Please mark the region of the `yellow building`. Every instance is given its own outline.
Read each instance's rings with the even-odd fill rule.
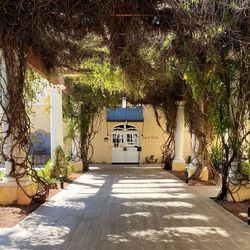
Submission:
[[[144,163],[155,160],[158,163],[160,163],[162,155],[161,147],[166,139],[167,136],[158,125],[156,121],[153,109],[150,105],[139,107],[128,107],[123,109],[120,107],[114,110],[113,109],[104,111],[106,117],[103,121],[99,132],[95,137],[92,142],[94,149],[94,153],[91,161],[95,163]],[[190,136],[187,128],[184,129],[184,159],[187,159],[188,155],[190,155]]]
[[[94,151],[91,160],[94,163],[123,163],[127,164],[131,163],[138,164],[153,162],[157,163],[161,163],[162,154],[161,147],[166,140],[167,136],[158,125],[152,107],[148,105],[134,107],[130,106],[127,107],[125,102],[125,107],[118,107],[115,109],[104,109],[101,115],[101,123],[99,131],[94,138],[92,142]],[[52,103],[48,101],[49,91],[44,91],[41,93],[47,93],[39,97],[39,101],[35,102],[33,108],[33,115],[30,117],[33,124],[32,130],[33,134],[37,136],[38,140],[35,144],[36,153],[41,156],[37,157],[37,163],[44,164],[48,158],[53,147],[50,142],[51,130],[51,116],[50,112],[53,107],[47,108]],[[180,143],[179,155],[177,161],[178,167],[181,161],[181,168],[178,170],[184,170],[187,157],[191,154],[190,137],[188,128],[184,128],[184,120],[182,130],[183,138],[179,136],[184,141]],[[74,153],[71,145],[64,143],[64,148],[69,154]],[[64,130],[57,136],[66,136],[67,124],[63,124]],[[61,131],[57,126],[56,132]],[[45,158],[44,154],[48,155]]]

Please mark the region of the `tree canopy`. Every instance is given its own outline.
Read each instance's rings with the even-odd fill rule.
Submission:
[[[150,0],[130,1],[114,0],[87,1],[69,0],[65,1],[53,0],[36,1],[26,0],[3,0],[0,4],[0,44],[7,71],[7,80],[8,104],[0,102],[5,114],[4,118],[10,125],[4,136],[3,144],[10,134],[25,152],[30,130],[30,123],[25,108],[24,94],[28,52],[32,51],[40,57],[48,71],[58,68],[65,74],[80,74],[79,78],[100,90],[107,89],[112,90],[124,88],[124,83],[136,93],[134,98],[151,104],[155,107],[156,113],[160,109],[166,118],[167,123],[164,129],[173,137],[174,133],[177,102],[181,100],[187,101],[186,109],[187,119],[191,132],[197,136],[199,143],[199,163],[210,166],[210,175],[214,175],[213,169],[210,163],[207,150],[215,136],[219,137],[224,153],[222,174],[224,190],[221,197],[224,197],[229,185],[228,180],[232,163],[237,164],[236,171],[241,172],[243,162],[247,157],[249,149],[249,129],[248,125],[250,104],[249,57],[250,34],[249,1],[241,0],[214,0],[210,1],[200,0]],[[12,175],[17,176],[14,156],[8,156],[3,152],[4,158],[14,163]],[[165,149],[168,159],[172,158],[173,139]],[[19,167],[26,169],[26,157]],[[90,87],[85,87],[81,90],[86,93]]]

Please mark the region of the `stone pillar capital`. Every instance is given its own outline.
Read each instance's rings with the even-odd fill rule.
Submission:
[[[179,109],[180,108],[185,107],[185,104],[188,102],[184,101],[179,101],[178,104]]]
[[[176,119],[176,123],[175,142],[175,155],[174,157],[172,169],[175,170],[184,170],[185,168],[185,162],[183,157],[184,141],[184,125],[185,127],[184,118],[184,107],[186,102],[185,101],[181,101],[179,102],[178,103],[178,107]]]

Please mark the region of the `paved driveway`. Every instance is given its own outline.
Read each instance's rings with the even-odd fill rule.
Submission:
[[[158,167],[143,167],[112,165],[94,165],[91,170],[30,215],[21,223],[12,229],[0,229],[0,249],[47,249],[98,250],[127,249],[131,250],[142,249],[154,250],[169,249],[250,249],[250,226],[231,215],[211,200],[206,197],[207,190],[188,186]]]

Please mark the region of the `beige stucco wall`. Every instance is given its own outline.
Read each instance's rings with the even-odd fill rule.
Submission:
[[[46,131],[44,132],[50,133],[50,115],[45,105],[34,105],[32,108],[33,113],[34,114],[30,115],[30,119],[32,124],[32,132],[36,131],[37,130],[41,130],[39,129]]]
[[[166,136],[158,125],[156,121],[152,107],[148,106],[143,106],[144,119],[144,123],[140,122],[130,122],[127,123],[136,126],[140,133],[140,143],[142,150],[140,153],[140,163],[144,163],[147,156],[154,155],[155,159],[160,160],[162,156],[161,151],[161,146],[164,142]],[[91,161],[95,163],[111,163],[112,159],[112,145],[111,138],[112,128],[117,125],[123,123],[119,122],[107,122],[106,119],[103,119],[102,125],[99,133],[95,137],[92,142],[94,149],[94,153]],[[187,128],[185,129],[184,148],[184,158],[186,159],[190,153],[190,136]],[[106,111],[104,111],[102,116],[106,116]],[[108,141],[104,141],[104,138],[108,138]]]
[[[50,134],[50,114],[48,104],[49,106],[49,97],[45,97],[47,98],[43,98],[41,102],[43,104],[36,104],[32,106],[32,113],[30,116],[30,120],[32,125],[31,130],[31,132],[34,132],[38,130],[42,130]],[[71,146],[66,140],[64,143],[64,149],[66,152],[70,152],[71,148]],[[64,138],[67,134],[67,126],[64,122],[63,126],[64,126],[63,132],[64,130],[63,134]]]
[[[227,200],[229,201],[233,201],[233,199],[238,202],[242,202],[250,199],[250,185],[248,184],[245,186],[229,186],[229,187],[232,192],[232,196],[231,195],[228,191],[227,196]],[[233,198],[231,197],[233,196]]]
[[[0,182],[0,204],[3,205],[15,204],[15,203],[19,205],[27,205],[31,203],[32,199],[27,196],[26,194],[29,194],[27,195],[32,196],[36,194],[37,190],[37,188],[35,184],[33,183],[29,183],[31,184],[20,187],[16,185],[7,185],[7,183],[6,182],[2,182],[1,184]]]

